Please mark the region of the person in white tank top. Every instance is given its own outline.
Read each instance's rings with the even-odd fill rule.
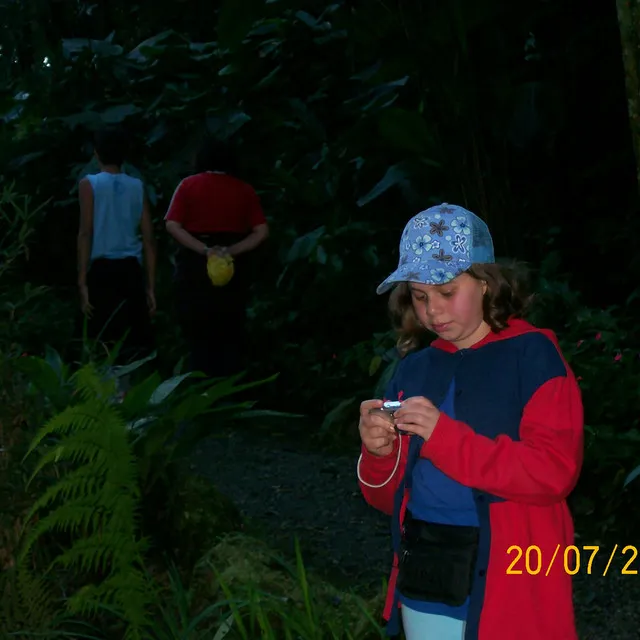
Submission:
[[[142,182],[122,171],[126,146],[122,131],[107,129],[96,133],[94,151],[100,171],[86,176],[79,182],[80,221],[78,239],[78,281],[81,311],[86,319],[89,339],[114,344],[126,337],[123,348],[123,355],[140,356],[153,348],[150,319],[156,310],[155,288],[156,250],[150,211]],[[144,262],[146,278],[141,268]]]

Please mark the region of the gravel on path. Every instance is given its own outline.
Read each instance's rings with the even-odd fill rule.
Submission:
[[[195,466],[235,503],[243,515],[259,526],[263,537],[277,550],[293,555],[295,535],[299,539],[305,565],[342,587],[351,587],[369,597],[388,576],[391,561],[389,517],[366,505],[358,488],[356,473],[357,449],[352,456],[316,452],[297,442],[289,442],[285,439],[238,430],[207,441],[201,448],[194,462]],[[637,640],[640,636],[640,575],[622,575],[622,570],[630,555],[613,562],[606,576],[602,575],[607,559],[604,551],[596,556],[591,575],[585,574],[586,555],[582,562],[583,570],[574,577],[576,609],[581,640]],[[640,567],[640,554],[628,568],[638,571]],[[577,547],[594,543],[577,539]],[[634,543],[621,541],[621,546]]]

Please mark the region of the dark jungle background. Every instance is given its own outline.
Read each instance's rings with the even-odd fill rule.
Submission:
[[[385,301],[374,288],[396,266],[398,238],[408,217],[440,201],[461,204],[483,217],[492,229],[498,256],[528,262],[537,298],[530,320],[555,330],[583,388],[586,416],[585,469],[571,504],[585,539],[638,540],[637,483],[632,472],[640,463],[640,332],[640,226],[637,169],[638,124],[631,42],[638,37],[638,3],[557,0],[420,2],[404,0],[166,2],[0,1],[0,167],[0,449],[0,543],[5,633],[73,633],[72,637],[209,638],[229,615],[235,622],[227,637],[283,637],[288,624],[303,638],[376,637],[358,606],[348,610],[354,624],[329,629],[309,604],[304,574],[289,590],[301,596],[297,617],[253,593],[235,601],[204,556],[221,532],[237,531],[238,512],[227,498],[184,468],[200,442],[240,420],[248,434],[276,429],[331,455],[357,455],[357,404],[378,392],[396,362]],[[258,255],[250,314],[253,365],[239,383],[256,384],[231,407],[222,402],[233,390],[228,381],[216,385],[207,405],[196,386],[185,385],[179,363],[186,351],[175,321],[170,283],[173,249],[162,220],[175,186],[192,171],[192,154],[207,133],[230,141],[240,156],[241,176],[258,189],[272,234]],[[104,124],[119,124],[131,134],[134,149],[126,170],[144,179],[153,210],[158,242],[158,355],[134,371],[135,387],[119,410],[107,400],[116,392],[105,354],[74,365],[71,341],[78,304],[76,286],[77,182],[90,169],[92,132]],[[188,420],[199,427],[174,443],[175,426]],[[161,609],[165,636],[148,622]],[[136,432],[139,419],[152,424],[150,432]],[[197,502],[189,523],[188,500]]]

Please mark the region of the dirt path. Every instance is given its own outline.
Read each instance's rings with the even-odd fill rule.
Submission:
[[[382,579],[387,577],[391,559],[389,525],[389,518],[368,506],[362,498],[357,485],[355,466],[357,456],[337,456],[306,451],[300,445],[237,430],[226,437],[209,441],[197,456],[197,465],[259,528],[268,541],[276,548],[292,553],[294,536],[300,539],[305,564],[341,584],[367,589],[379,587]],[[640,575],[621,575],[623,561],[612,563],[607,576],[601,577],[607,560],[603,553],[593,565],[592,576],[581,573],[575,578],[576,608],[581,640],[638,640],[640,617]],[[640,569],[640,555],[632,568]],[[577,546],[593,543],[577,540]]]

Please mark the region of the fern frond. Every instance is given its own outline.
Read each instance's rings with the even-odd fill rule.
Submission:
[[[99,488],[97,487],[105,482],[104,477],[106,470],[106,465],[102,464],[104,468],[100,468],[100,461],[96,460],[96,466],[88,466],[82,467],[71,472],[57,483],[49,487],[45,492],[32,506],[31,513],[35,513],[45,509],[58,499],[63,502],[72,501],[95,492]]]
[[[12,568],[6,571],[3,576],[3,588],[0,593],[1,599],[0,631],[2,635],[21,630],[28,630],[32,632],[45,631],[56,614],[51,589],[41,577],[34,576],[28,571],[26,563],[19,563]]]
[[[36,466],[28,482],[29,485],[37,475],[47,466],[51,464],[59,464],[64,462],[68,462],[73,464],[86,463],[91,463],[96,466],[96,471],[100,472],[100,465],[105,463],[105,460],[100,460],[99,457],[102,452],[102,448],[92,444],[84,444],[71,439],[68,443],[58,445],[44,454]]]
[[[87,585],[71,596],[67,602],[67,611],[74,616],[95,616],[107,611],[114,612],[127,623],[127,628],[124,638],[138,638],[148,640],[149,636],[149,630],[154,627],[154,623],[149,614],[150,604],[157,596],[157,589],[151,586],[146,576],[137,566],[130,566],[125,570],[115,573],[98,585]]]
[[[60,566],[80,575],[108,575],[100,584],[84,586],[66,602],[69,612],[98,613],[108,606],[128,623],[128,635],[132,638],[142,637],[141,630],[148,624],[147,613],[154,598],[146,576],[140,569],[147,541],[138,538],[138,500],[140,496],[137,461],[134,456],[126,425],[117,407],[111,404],[116,381],[104,379],[93,365],[88,365],[75,374],[74,380],[80,403],[61,412],[46,424],[34,439],[29,450],[33,451],[49,436],[57,436],[59,440],[54,447],[44,452],[36,467],[33,478],[49,464],[64,462],[58,469],[63,477],[44,492],[35,503],[28,516],[45,513],[28,534],[21,553],[23,559],[43,535],[64,532],[75,538],[69,548],[55,558],[49,569]]]
[[[90,463],[92,467],[98,473],[109,468],[115,456],[122,456],[124,466],[129,446],[126,427],[116,409],[109,407],[103,407],[99,412],[81,407],[75,408],[81,410],[83,416],[91,415],[90,419],[83,425],[83,429],[67,435],[64,440],[43,455],[33,472],[29,482],[49,464],[53,463],[68,462],[75,464]],[[77,416],[69,415],[69,419],[72,420]]]
[[[35,436],[30,445],[24,457],[25,458],[32,454],[35,449],[42,444],[43,440],[53,435],[64,436],[72,432],[81,431],[87,429],[91,422],[100,418],[101,406],[94,403],[91,407],[86,404],[78,405],[65,408],[62,412],[53,416]]]
[[[47,508],[57,501],[66,502],[78,500],[104,489],[114,493],[118,493],[118,488],[130,486],[130,482],[135,482],[135,466],[125,471],[124,464],[119,465],[119,469],[110,471],[107,458],[93,458],[92,464],[74,470],[46,490],[44,494],[33,504],[27,516],[27,521],[35,514]],[[120,496],[114,496],[115,500],[120,500]],[[138,491],[132,495],[137,498]]]
[[[100,402],[93,399],[80,404],[68,407],[61,412],[52,417],[36,435],[32,441],[25,455],[26,459],[42,442],[46,438],[53,435],[64,436],[74,432],[81,432],[85,431],[95,422],[104,419],[103,411],[110,409],[113,414],[113,407],[110,407],[105,403]]]
[[[107,376],[99,371],[95,364],[90,363],[78,371],[74,376],[74,383],[76,387],[77,393],[81,401],[97,401],[107,402],[114,396],[117,390],[117,382],[115,378]]]
[[[85,504],[81,504],[77,501],[61,506],[37,522],[26,536],[19,554],[19,560],[23,561],[35,543],[46,534],[54,534],[58,532],[65,532],[77,535],[88,529],[90,525],[99,526],[102,520],[108,520],[107,516],[96,511],[96,507],[92,500],[88,499]]]
[[[99,585],[89,585],[81,589],[70,600],[70,612],[84,614],[97,612],[100,607],[108,606],[112,607],[117,606],[122,609],[130,609],[130,620],[141,624],[147,617],[140,612],[145,610],[142,605],[147,603],[148,599],[144,594],[150,591],[150,585],[143,571],[137,566],[131,565],[127,570],[120,571],[109,576]]]
[[[133,563],[142,550],[143,544],[134,538],[117,532],[104,535],[96,534],[78,541],[68,550],[54,559],[54,565],[60,564],[66,568],[71,567],[79,568],[83,572],[109,572],[122,569]]]
[[[127,535],[133,535],[138,521],[135,513],[136,501],[133,496],[115,492],[111,496],[105,495],[98,501],[94,495],[68,502],[58,507],[42,518],[37,523],[26,536],[20,555],[21,559],[31,549],[36,541],[46,534],[53,534],[61,532],[73,535],[89,535],[89,531],[98,531],[103,536],[107,536],[111,529],[125,531]]]

